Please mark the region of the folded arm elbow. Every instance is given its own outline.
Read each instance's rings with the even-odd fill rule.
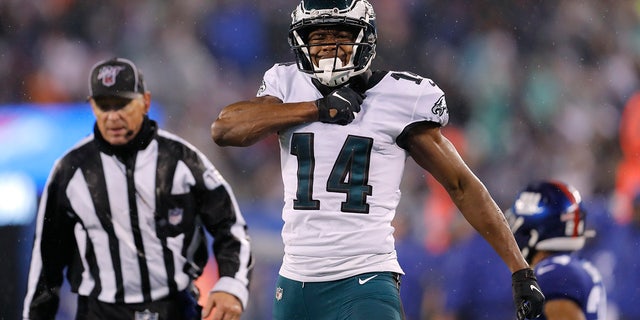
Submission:
[[[225,133],[227,130],[223,128],[223,126],[219,124],[219,119],[217,119],[217,120],[213,122],[210,129],[211,131],[211,136],[213,140],[217,145],[221,146],[225,146],[229,145],[229,143],[226,139],[225,137]]]
[[[244,147],[249,146],[255,143],[257,139],[249,134],[241,133],[238,126],[234,126],[223,123],[225,122],[219,118],[211,125],[211,136],[213,140],[217,145],[222,147],[229,146]]]

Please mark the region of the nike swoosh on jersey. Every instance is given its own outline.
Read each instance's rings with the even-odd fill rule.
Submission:
[[[360,285],[362,285],[374,278],[378,276],[377,274],[372,276],[371,276],[367,278],[363,279],[358,278],[358,281]]]

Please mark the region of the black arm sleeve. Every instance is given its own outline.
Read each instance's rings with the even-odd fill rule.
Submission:
[[[25,308],[29,310],[29,319],[54,319],[59,305],[59,292],[63,279],[63,270],[67,266],[74,247],[73,243],[73,222],[67,213],[66,196],[64,196],[63,184],[59,180],[59,175],[54,175],[52,179],[47,185],[41,199],[37,219],[36,234],[35,234],[27,292],[25,300]]]

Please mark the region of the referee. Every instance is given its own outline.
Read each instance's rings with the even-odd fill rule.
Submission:
[[[201,152],[178,136],[158,128],[157,123],[147,117],[152,96],[145,89],[141,73],[131,61],[119,57],[95,64],[90,75],[90,103],[96,119],[93,133],[80,141],[56,162],[50,174],[40,202],[23,315],[23,319],[54,319],[59,303],[59,291],[65,275],[73,292],[78,294],[77,319],[143,319],[156,320],[199,319],[214,313],[216,319],[239,319],[247,303],[252,260],[246,226],[231,189],[225,180]],[[204,229],[214,237],[213,246],[220,279],[210,291],[206,305],[201,307],[197,305],[198,295],[192,282],[200,275],[208,259]]]

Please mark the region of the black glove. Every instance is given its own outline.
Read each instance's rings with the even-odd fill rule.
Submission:
[[[517,271],[512,274],[512,285],[514,300],[517,311],[517,319],[520,320],[537,318],[542,314],[545,298],[538,284],[533,270],[529,268],[525,268]]]
[[[347,86],[343,86],[343,87],[336,89],[326,96],[315,101],[316,106],[318,109],[319,121],[326,123],[333,123],[343,125],[351,123],[355,117],[354,112],[358,113],[361,109],[360,105],[365,97]]]

